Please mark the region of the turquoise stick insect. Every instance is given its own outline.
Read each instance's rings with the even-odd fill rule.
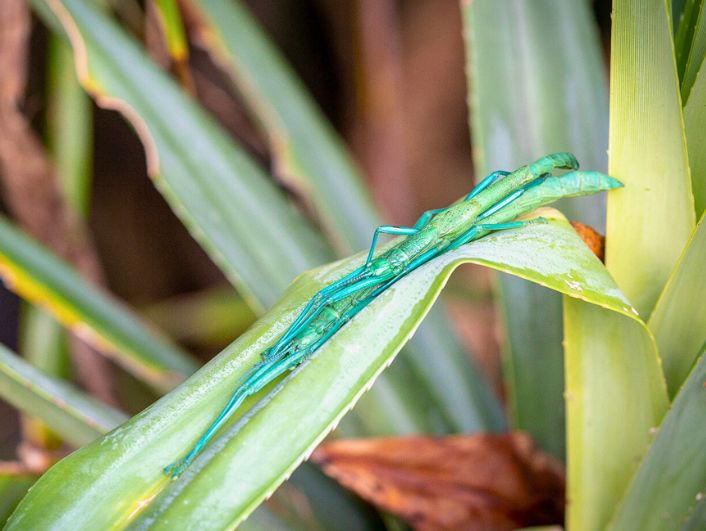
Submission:
[[[438,256],[479,238],[493,231],[517,228],[530,224],[547,222],[542,217],[519,222],[515,218],[564,197],[589,195],[623,186],[618,180],[595,171],[578,171],[578,162],[571,153],[555,153],[544,157],[513,172],[497,171],[486,177],[463,199],[447,207],[424,212],[413,227],[381,226],[375,230],[367,258],[361,266],[316,293],[277,342],[262,353],[262,360],[241,377],[229,401],[214,421],[185,456],[165,468],[165,473],[173,478],[178,477],[202,451],[217,432],[240,407],[249,396],[256,394],[278,377],[297,366],[312,355],[342,327],[384,291],[412,271]],[[407,236],[375,258],[375,252],[380,234]],[[552,170],[572,170],[560,176],[552,176]]]

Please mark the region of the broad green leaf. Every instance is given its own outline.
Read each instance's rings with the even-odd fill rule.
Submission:
[[[703,307],[706,296],[706,276],[703,269],[706,259],[706,220],[703,216],[663,292],[648,323],[655,337],[664,368],[665,377],[671,394],[674,395],[681,386],[692,367],[706,338],[706,312]]]
[[[706,121],[706,65],[700,69],[689,98],[684,108],[684,115],[685,129],[691,170],[692,190],[694,197],[694,207],[697,218],[703,215],[706,210],[706,135],[703,130],[703,125]]]
[[[681,81],[681,91],[683,105],[689,100],[697,76],[702,67],[706,53],[706,3],[702,0],[698,0],[692,3],[694,4],[690,18],[690,23],[691,27],[686,30],[688,32],[686,38],[691,40],[683,44],[689,45],[687,56]]]
[[[158,188],[190,231],[253,307],[261,309],[272,304],[291,279],[293,271],[298,272],[330,258],[320,239],[249,156],[233,144],[222,129],[169,78],[150,61],[134,40],[129,37],[90,0],[63,0],[50,3],[72,39],[80,81],[101,106],[118,109],[131,121],[140,135],[147,153],[148,169]]]
[[[392,360],[437,297],[453,269],[465,262],[479,263],[504,270],[630,317],[634,312],[597,259],[588,250],[565,221],[497,233],[426,264],[383,293],[307,362],[273,387],[249,414],[233,420],[193,465],[176,481],[168,481],[160,469],[184,453],[203,431],[228,399],[239,376],[259,358],[261,351],[279,335],[314,292],[360,264],[362,255],[318,268],[299,277],[273,309],[226,350],[178,388],[110,434],[61,461],[43,476],[14,514],[7,529],[104,527],[137,529],[197,525],[204,528],[232,527],[241,521],[293,471]]]
[[[64,381],[53,377],[35,368],[0,345],[0,397],[23,412],[40,418],[67,442],[79,446],[89,443],[124,421],[126,417],[121,413],[101,403]]]
[[[586,2],[579,0],[552,0],[537,2],[506,0],[476,0],[463,4],[470,96],[474,159],[477,175],[481,176],[497,169],[513,168],[552,151],[572,151],[585,169],[605,170],[608,125],[607,84],[596,27]],[[514,427],[530,432],[542,447],[560,458],[564,455],[563,353],[561,346],[561,300],[558,295],[515,278],[502,277],[500,285],[501,305],[506,337],[505,368]],[[565,203],[561,209],[601,230],[604,224],[604,198],[593,197]]]
[[[608,529],[616,531],[627,529],[653,530],[680,529],[685,525],[691,514],[706,494],[706,395],[706,357],[702,348],[701,354],[661,424],[654,441],[638,470],[626,495]]]
[[[37,479],[37,475],[28,472],[14,471],[6,471],[2,469],[2,464],[0,464],[0,524],[4,524],[18,503],[25,495],[28,490]]]
[[[586,303],[565,297],[565,318],[566,384],[568,451],[568,503],[567,529],[603,530],[652,439],[649,433],[658,425],[668,406],[668,397],[654,340],[643,322],[633,315],[626,317]]]
[[[613,10],[611,65],[609,174],[621,180],[626,187],[609,196],[608,203],[606,253],[608,269],[644,319],[648,318],[661,291],[695,225],[694,210],[674,54],[670,18],[665,0],[615,0]]]
[[[86,0],[68,0],[57,7],[71,31],[76,50],[86,50],[87,62],[79,64],[85,86],[94,93],[99,102],[124,102],[131,110],[127,114],[138,126],[146,143],[153,173],[157,164],[161,169],[157,184],[178,213],[217,262],[251,303],[261,308],[270,304],[292,278],[303,269],[322,262],[328,255],[303,220],[294,214],[258,168],[226,139],[221,130],[182,94],[109,19]],[[489,388],[456,344],[449,348],[448,327],[437,326],[420,330],[415,347],[405,358],[405,363],[424,385],[435,410],[426,421],[418,411],[407,410],[407,418],[416,417],[414,431],[430,430],[437,426],[434,431],[500,429],[503,424],[501,409]],[[342,226],[364,226],[356,234],[368,246],[371,235],[362,233],[371,227],[370,207],[355,189],[360,186],[340,173],[330,172],[328,166],[309,168],[338,191],[326,197],[330,209],[333,204],[341,214],[340,197],[346,197],[346,206],[357,205],[357,218],[337,222]],[[397,375],[395,386],[404,386],[406,396],[421,390]],[[437,362],[430,370],[427,365],[428,347],[433,347]],[[381,404],[387,400],[377,389],[369,396]],[[307,144],[316,161],[323,160],[321,153]],[[331,158],[343,165],[347,158],[341,152]],[[365,407],[360,413],[383,411],[378,408]],[[307,139],[307,132],[297,128],[298,138]],[[388,416],[383,423],[389,427],[396,420]],[[334,141],[330,139],[324,144],[330,150],[343,149],[330,147]],[[308,126],[319,119],[315,117],[302,122]],[[266,62],[256,62],[263,71]],[[176,124],[174,114],[182,118]]]
[[[0,275],[8,286],[24,298],[45,308],[53,314],[55,318],[93,344],[125,368],[159,389],[166,390],[197,368],[197,364],[156,332],[147,328],[131,313],[108,296],[85,282],[66,264],[44,249],[5,220],[0,217]]]

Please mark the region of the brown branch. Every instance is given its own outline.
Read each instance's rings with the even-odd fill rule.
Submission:
[[[56,174],[40,141],[20,109],[24,96],[27,75],[28,43],[30,32],[30,13],[25,0],[4,0],[0,20],[0,79],[0,176],[6,205],[22,227],[31,235],[72,265],[88,280],[94,283],[102,283],[103,277],[98,258],[86,229],[62,196]],[[72,356],[79,379],[88,390],[106,402],[115,403],[109,362],[100,356],[79,338],[71,336]]]

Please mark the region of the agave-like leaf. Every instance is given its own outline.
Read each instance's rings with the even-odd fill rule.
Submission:
[[[168,481],[161,468],[182,455],[207,427],[232,392],[235,381],[259,358],[261,351],[278,336],[315,291],[361,263],[362,255],[324,266],[300,276],[273,309],[227,349],[176,390],[104,438],[76,452],[46,472],[14,514],[7,529],[111,527],[115,529],[153,529],[195,525],[210,528],[232,527],[242,520],[287,477],[349,409],[391,361],[434,302],[453,269],[465,262],[484,264],[527,278],[569,295],[599,305],[634,320],[634,311],[601,265],[565,221],[559,221],[498,233],[434,260],[393,285],[318,351],[317,355],[280,382],[273,385],[266,397],[249,401],[256,410],[234,420],[192,466],[177,481]]]

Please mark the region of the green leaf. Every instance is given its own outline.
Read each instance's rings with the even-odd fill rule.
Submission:
[[[706,313],[703,308],[706,298],[706,277],[703,270],[706,259],[706,220],[703,216],[663,292],[648,323],[655,337],[664,368],[665,377],[672,396],[680,388],[692,367],[706,338]]]
[[[650,431],[658,425],[668,406],[667,393],[654,341],[645,324],[633,315],[628,318],[595,306],[565,297],[565,330],[568,455],[568,506],[567,529],[603,530],[616,504],[626,489],[639,461],[651,442]]]
[[[706,4],[701,0],[695,0],[693,4],[688,21],[684,18],[685,28],[685,41],[682,45],[684,50],[689,51],[683,66],[680,71],[682,102],[684,103],[688,102],[692,90],[698,73],[702,67],[706,53]],[[677,50],[679,50],[679,42],[676,42]]]
[[[298,272],[330,258],[320,239],[248,155],[234,145],[219,126],[146,57],[142,49],[115,24],[92,2],[85,0],[64,0],[51,3],[72,40],[81,82],[101,106],[118,109],[133,123],[147,151],[148,169],[158,188],[190,231],[254,308],[261,309],[273,303],[292,278],[292,272]]]
[[[474,159],[477,175],[482,176],[496,169],[512,168],[552,151],[570,151],[576,154],[583,167],[598,170],[605,170],[608,124],[607,85],[596,28],[587,4],[582,1],[553,0],[541,2],[518,2],[511,0],[477,0],[463,4],[470,95]],[[558,295],[515,278],[501,277],[500,299],[506,337],[505,368],[514,427],[529,431],[543,448],[562,458],[564,453],[563,352],[561,346],[561,300]],[[603,197],[566,201],[561,209],[601,229],[604,223]]]
[[[659,428],[656,438],[635,476],[626,495],[608,529],[614,530],[639,529],[644,531],[682,528],[706,492],[706,391],[706,356],[702,347],[700,356]]]
[[[16,506],[25,495],[28,490],[37,479],[37,475],[27,472],[9,472],[2,469],[2,464],[0,464],[0,524],[4,524],[9,517]]]
[[[691,170],[692,190],[694,197],[694,205],[697,218],[703,215],[706,210],[706,136],[703,130],[703,125],[706,121],[706,67],[702,67],[699,72],[689,98],[684,108],[684,115],[685,129]]]
[[[23,297],[47,309],[61,322],[90,342],[125,368],[159,389],[166,390],[196,369],[197,364],[156,332],[147,328],[131,313],[108,296],[85,282],[66,264],[44,249],[5,220],[0,217],[0,274],[8,286]]]
[[[85,394],[66,382],[50,376],[35,368],[0,345],[0,396],[23,412],[40,418],[65,440],[70,443],[79,446],[89,443],[124,421],[128,417]]]
[[[426,264],[383,293],[307,362],[273,387],[249,414],[233,420],[207,450],[177,481],[168,481],[161,468],[183,454],[209,424],[230,395],[239,376],[259,359],[261,351],[279,335],[306,301],[323,286],[362,263],[362,255],[321,267],[298,278],[274,308],[233,344],[180,387],[107,436],[64,459],[43,476],[14,514],[7,529],[105,527],[138,529],[196,525],[207,528],[232,527],[242,520],[292,472],[391,361],[431,306],[454,268],[467,261],[498,268],[631,317],[632,309],[601,265],[564,221],[557,222],[497,233]]]
[[[683,80],[692,46],[695,31],[700,13],[702,0],[680,0],[682,7],[680,15],[676,20],[674,11],[675,7],[673,2],[672,9],[673,24],[679,24],[674,39],[675,55],[679,80]],[[684,93],[682,86],[682,95]]]
[[[606,253],[608,269],[644,319],[648,318],[661,291],[695,225],[694,210],[675,62],[670,20],[666,0],[614,0],[611,53],[610,146],[609,174],[621,180],[626,186],[608,198]]]

